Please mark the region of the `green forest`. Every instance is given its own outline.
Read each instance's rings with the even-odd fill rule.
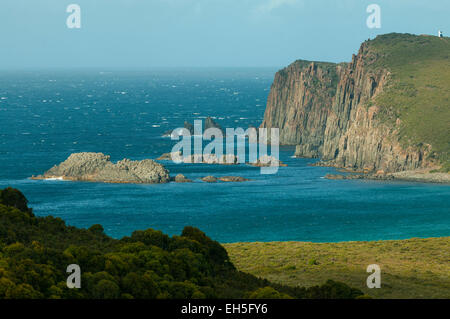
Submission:
[[[62,219],[50,216],[38,217],[34,215],[24,195],[17,189],[7,188],[0,191],[0,299],[130,299],[245,298],[255,299],[260,298],[311,298],[316,299],[331,298],[335,299],[342,298],[349,299],[365,297],[361,291],[350,287],[345,284],[329,280],[322,285],[307,288],[278,285],[237,270],[231,262],[224,247],[195,227],[185,227],[181,235],[170,237],[162,232],[151,229],[135,231],[129,236],[118,240],[105,235],[102,225],[94,225],[88,229],[81,229],[66,225]],[[70,273],[66,273],[67,265],[76,264],[81,267],[81,288],[68,289],[66,281]]]

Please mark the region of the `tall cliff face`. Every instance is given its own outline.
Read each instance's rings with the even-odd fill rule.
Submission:
[[[284,144],[297,145],[296,157],[319,157],[329,165],[362,170],[392,172],[433,166],[440,162],[448,161],[448,150],[433,146],[448,143],[448,136],[440,137],[432,136],[425,127],[421,127],[418,134],[407,134],[408,129],[414,133],[414,124],[409,123],[417,110],[409,105],[420,100],[421,86],[424,79],[417,67],[410,69],[405,67],[398,55],[409,48],[397,44],[404,42],[408,45],[419,46],[417,53],[425,46],[442,45],[429,37],[424,38],[416,36],[391,34],[362,44],[359,51],[348,64],[336,64],[298,61],[277,73],[269,95],[267,107],[262,127],[280,127],[280,142]],[[446,94],[438,101],[441,105],[438,112],[441,116],[448,114],[450,107]],[[444,72],[444,85],[449,68],[448,57],[437,54],[445,64],[440,66],[439,72]],[[427,121],[426,115],[430,108],[425,99],[421,106],[422,121]],[[392,102],[398,96],[406,97],[397,104]],[[429,65],[418,57],[419,64],[425,68]],[[444,47],[450,46],[450,42],[446,37]],[[413,83],[407,82],[412,78],[418,80]],[[437,90],[436,95],[442,95],[442,90]],[[444,131],[447,125],[440,123]],[[409,62],[415,61],[405,61],[406,66]]]
[[[324,135],[328,114],[334,99],[338,78],[336,65],[331,63],[312,62],[299,60],[277,73],[269,94],[267,106],[262,127],[275,127],[280,128],[280,144],[299,144],[304,155],[311,157],[318,157],[324,140]]]

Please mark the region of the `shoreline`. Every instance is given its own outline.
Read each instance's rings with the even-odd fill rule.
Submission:
[[[437,168],[429,168],[387,173],[381,170],[375,173],[373,171],[365,170],[352,169],[336,166],[331,163],[325,163],[320,161],[313,164],[309,164],[309,166],[328,167],[335,168],[338,172],[346,173],[348,174],[326,174],[323,178],[338,180],[355,180],[360,179],[367,180],[390,181],[399,181],[423,183],[430,183],[435,184],[450,185],[450,173],[438,172],[432,172],[432,170]]]
[[[26,179],[32,180],[51,181],[57,181],[78,182],[94,183],[113,184],[135,184],[139,185],[142,184],[148,185],[161,184],[163,183],[148,183],[140,182],[118,181],[101,181],[93,179],[88,179],[74,178],[66,176],[47,176],[45,177],[41,175],[37,176],[32,176]]]
[[[403,182],[426,183],[431,184],[450,185],[450,178],[449,174],[445,173],[425,173],[427,174],[418,173],[415,171],[406,171],[404,172],[398,172],[390,174],[383,175],[373,174],[352,174],[348,175],[336,174],[327,174],[324,178],[332,180],[367,180]]]

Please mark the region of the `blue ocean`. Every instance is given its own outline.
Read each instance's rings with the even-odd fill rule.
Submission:
[[[150,228],[161,230],[171,235],[180,233],[184,226],[191,225],[199,228],[212,238],[224,243],[251,241],[299,241],[328,242],[450,236],[450,186],[434,184],[356,180],[327,180],[322,177],[335,171],[331,168],[310,167],[317,160],[292,158],[294,147],[280,147],[280,159],[288,165],[273,175],[262,175],[259,168],[246,165],[235,166],[163,163],[173,175],[182,173],[196,182],[179,184],[143,185],[29,180],[30,176],[40,174],[64,160],[73,152],[100,152],[111,155],[111,160],[156,158],[170,150],[176,142],[162,136],[164,132],[182,126],[185,120],[191,122],[211,116],[224,128],[259,126],[263,118],[267,96],[276,70],[272,69],[162,69],[127,71],[121,70],[71,70],[2,72],[0,76],[0,188],[10,186],[20,189],[27,197],[36,215],[61,217],[67,224],[81,227],[102,224],[107,234],[117,238],[129,235],[135,230]],[[237,175],[250,178],[249,182],[207,184],[198,179],[207,176]]]

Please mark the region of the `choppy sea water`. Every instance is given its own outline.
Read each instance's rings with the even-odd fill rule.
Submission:
[[[222,242],[259,241],[288,241],[293,240],[323,242],[450,236],[450,185],[354,180],[327,180],[322,177],[334,169],[307,166],[316,160],[291,158],[294,147],[281,147],[280,158],[289,167],[281,167],[276,175],[260,175],[260,169],[246,165],[230,166],[164,163],[172,175],[182,173],[196,182],[187,184],[141,185],[28,180],[29,176],[42,173],[74,152],[89,151],[110,154],[113,160],[155,158],[171,149],[175,142],[160,136],[167,130],[182,126],[183,122],[212,116],[224,127],[239,127],[258,126],[263,117],[267,97],[276,69],[173,69],[138,71],[41,71],[1,72],[0,77],[0,188],[11,186],[23,191],[38,216],[52,215],[63,218],[68,224],[80,227],[102,224],[109,235],[119,238],[137,229],[155,228],[171,234],[179,234],[185,225],[197,226],[211,237]],[[207,184],[197,179],[208,175],[237,175],[253,179],[249,182]]]

